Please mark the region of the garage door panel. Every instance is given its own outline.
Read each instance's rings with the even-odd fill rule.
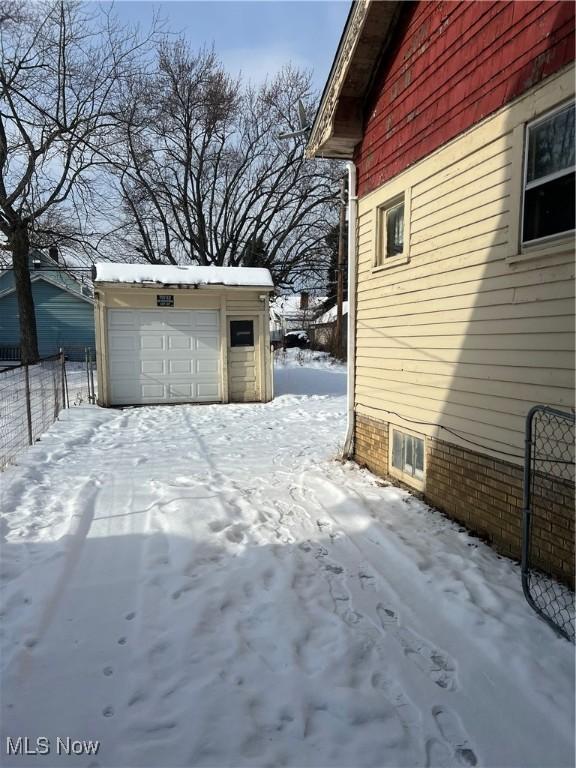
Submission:
[[[172,383],[168,385],[168,397],[171,399],[183,399],[190,400],[194,398],[194,385],[190,382],[181,382],[177,383]]]
[[[210,311],[199,311],[195,312],[195,328],[200,329],[204,329],[208,328],[216,330],[219,328],[219,314],[211,309]]]
[[[199,359],[195,361],[195,373],[200,375],[215,374],[219,371],[219,365],[218,361],[210,360],[205,360]]]
[[[196,386],[196,397],[199,399],[217,399],[219,396],[219,389],[217,385],[208,382],[204,383],[199,381]]]
[[[168,372],[171,374],[189,374],[193,373],[193,361],[188,359],[188,360],[168,360]]]
[[[158,312],[154,310],[145,311],[135,312],[137,316],[136,325],[134,328],[147,331],[163,331],[166,326],[165,312]]]
[[[164,336],[162,335],[156,335],[149,333],[143,333],[140,337],[140,346],[142,350],[147,350],[162,351],[165,349]]]
[[[163,360],[140,360],[140,373],[145,374],[153,374],[160,375],[164,374],[165,370],[165,365]]]
[[[137,350],[138,346],[138,338],[132,334],[128,335],[123,332],[120,332],[110,336],[109,343],[109,349],[111,354],[118,353],[133,352]]]
[[[122,359],[114,360],[114,369],[118,378],[120,379],[138,377],[139,375],[139,367],[137,361]]]
[[[120,310],[108,309],[108,327],[111,329],[133,329],[137,328],[137,318],[134,316],[138,314],[124,311],[126,310]]]
[[[219,352],[219,338],[210,337],[202,336],[197,336],[194,340],[195,343],[194,346],[196,352],[203,353],[205,352],[210,354]]]
[[[163,384],[159,383],[145,383],[141,385],[141,394],[144,399],[165,400],[165,388]]]
[[[169,333],[166,337],[166,348],[169,350],[191,350],[194,339],[187,335],[182,334],[178,335],[177,334]]]
[[[109,368],[111,399],[112,404],[130,404],[164,402],[212,401],[221,399],[220,384],[220,336],[218,311],[158,310],[109,310]]]
[[[180,310],[176,312],[172,311],[173,312],[168,311],[164,312],[164,317],[165,327],[178,329],[179,328],[187,331],[195,326],[195,322],[194,317],[197,312],[191,311]]]

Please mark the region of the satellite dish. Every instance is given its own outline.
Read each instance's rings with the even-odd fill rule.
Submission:
[[[282,140],[307,135],[311,129],[311,125],[307,121],[306,112],[302,100],[298,99],[298,114],[300,127],[297,131],[278,134],[277,138]]]

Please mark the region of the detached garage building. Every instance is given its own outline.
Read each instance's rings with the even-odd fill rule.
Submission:
[[[269,293],[274,290],[270,271],[261,268],[149,265],[98,263],[95,267],[95,310],[99,405],[106,406],[178,403],[269,401],[273,397],[272,366],[269,331]]]

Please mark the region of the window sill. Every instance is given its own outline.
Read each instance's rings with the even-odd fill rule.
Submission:
[[[387,258],[383,264],[377,264],[372,267],[372,273],[376,273],[384,271],[395,267],[401,265],[407,264],[410,260],[409,255],[407,254],[399,254],[399,255]]]
[[[574,233],[565,234],[532,244],[523,244],[517,252],[506,257],[506,262],[511,265],[544,257],[565,254],[573,254],[575,247]]]
[[[425,488],[425,478],[420,479],[406,473],[405,473],[390,464],[389,469],[389,475],[406,485],[420,492],[424,492]]]

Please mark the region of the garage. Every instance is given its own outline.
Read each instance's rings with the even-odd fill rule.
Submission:
[[[108,312],[109,368],[111,396],[114,403],[183,402],[219,401],[221,396],[219,311],[213,310],[149,310],[113,309]]]
[[[243,402],[266,401],[272,398],[272,361],[267,317],[269,295],[273,288],[269,270],[255,268],[227,267],[183,267],[100,263],[95,266],[95,301],[99,404],[106,406],[191,403]]]

